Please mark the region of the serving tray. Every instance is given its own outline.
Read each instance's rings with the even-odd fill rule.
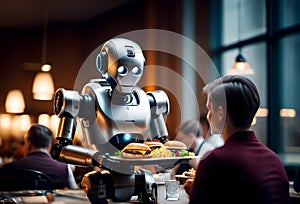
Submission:
[[[196,158],[198,157],[196,156],[174,157],[170,157],[152,158],[143,158],[145,159],[139,158],[134,159],[115,157],[117,156],[111,156],[109,159],[113,165],[109,167],[115,169],[116,166],[124,168],[125,167],[127,167],[127,169],[133,169],[134,165],[135,166],[156,165],[164,169],[170,169],[177,165],[177,164],[186,162],[187,164],[191,159]]]
[[[194,158],[198,158],[198,156],[194,156],[176,157],[171,157],[153,158],[122,158],[114,156],[109,157],[113,160],[117,161],[124,164],[125,165],[131,165],[135,166],[135,165],[139,166],[146,165],[159,165],[174,164],[176,165],[177,163],[188,162],[192,159]]]
[[[192,156],[176,157],[172,157],[150,158],[123,158],[115,156],[112,156],[108,154],[104,154],[106,155],[101,155],[100,157],[96,158],[96,162],[97,162],[99,167],[105,169],[111,170],[127,174],[132,174],[135,166],[139,166],[154,165],[164,169],[170,169],[180,163],[188,163],[191,159],[198,158],[198,156]]]

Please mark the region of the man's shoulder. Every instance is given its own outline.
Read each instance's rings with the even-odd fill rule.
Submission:
[[[230,147],[226,146],[220,146],[222,147],[217,147],[210,151],[204,158],[210,163],[216,163],[220,164],[224,161],[230,160],[234,158],[236,156],[234,155],[240,154],[236,151],[232,151],[232,149]]]
[[[23,165],[24,164],[32,163],[30,162],[35,160],[33,160],[29,157],[27,156],[23,158],[18,160],[13,161],[4,165],[3,168],[15,168]]]

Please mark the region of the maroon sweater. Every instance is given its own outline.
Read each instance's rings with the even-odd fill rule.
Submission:
[[[235,204],[289,204],[289,182],[284,168],[280,160],[277,155],[263,144],[257,140],[255,134],[251,131],[237,132],[229,138],[223,146],[214,150],[204,159],[200,161],[196,174],[192,191],[190,195],[190,204],[200,203],[203,204],[207,203],[212,204],[226,203]]]
[[[66,163],[64,163],[54,160],[49,154],[42,152],[34,152],[21,159],[5,165],[4,168],[24,168],[37,170],[42,172],[48,175],[50,178],[54,186],[54,188],[62,188],[66,187],[68,176],[68,168]]]

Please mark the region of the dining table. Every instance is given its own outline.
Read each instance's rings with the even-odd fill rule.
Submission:
[[[54,196],[53,201],[52,201],[48,203],[55,204],[88,204],[90,203],[88,198],[83,190],[57,190],[59,191],[54,191]],[[188,196],[185,191],[182,184],[180,185],[179,194],[179,199],[177,200],[167,200],[166,197],[166,190],[165,186],[163,182],[158,182],[157,185],[157,204],[188,204],[189,201]],[[133,196],[130,201],[122,202],[118,202],[110,200],[108,200],[108,204],[126,204],[134,203],[136,204],[141,202],[137,200],[137,196]]]
[[[79,189],[77,190],[61,189],[59,190],[55,190],[50,192],[46,192],[41,190],[30,190],[10,192],[0,192],[0,203],[3,204],[7,203],[38,204],[48,203],[53,204],[89,204],[91,203],[88,198],[84,190]],[[180,185],[179,194],[179,200],[166,200],[166,188],[163,182],[158,182],[157,189],[157,204],[189,204],[189,199],[186,193],[182,184]],[[291,204],[300,203],[300,193],[296,192],[291,186],[290,191]],[[123,202],[119,202],[108,200],[108,204],[136,204],[142,202],[138,201],[136,196],[133,196],[129,201]]]
[[[9,192],[0,192],[0,204],[8,203],[37,204],[49,203],[54,204],[89,204],[91,203],[88,198],[85,191],[78,189],[74,190],[66,189],[58,189],[53,191],[37,190],[11,191]],[[179,200],[166,200],[166,190],[165,186],[163,182],[159,182],[157,185],[157,194],[156,200],[157,204],[162,204],[166,203],[173,204],[188,204],[188,196],[184,190],[183,185],[180,185],[179,194]],[[139,201],[137,196],[132,196],[131,200],[124,202],[118,202],[108,199],[108,204],[119,204],[142,203]]]

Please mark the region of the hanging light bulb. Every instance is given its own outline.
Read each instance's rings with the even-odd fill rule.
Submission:
[[[37,100],[51,100],[53,99],[54,91],[54,84],[52,76],[50,72],[51,68],[51,64],[45,63],[46,62],[47,54],[47,16],[48,18],[47,11],[47,4],[44,11],[44,14],[43,41],[42,50],[42,62],[41,71],[37,73],[34,79],[32,88],[33,98]]]
[[[6,112],[11,113],[23,113],[25,109],[25,102],[23,94],[21,90],[19,89],[13,89],[9,91],[6,97],[5,107],[6,111]]]
[[[58,128],[60,119],[59,118],[57,115],[51,115],[50,118],[50,124],[49,126],[53,133],[53,135],[56,135],[57,129]]]
[[[236,75],[252,75],[256,73],[254,71],[247,62],[245,58],[242,56],[241,51],[241,47],[239,47],[239,53],[237,57],[236,58],[235,62],[231,68],[228,72],[227,74]],[[238,41],[240,40],[241,20],[241,1],[239,1],[238,4],[238,30]]]
[[[2,139],[6,138],[10,135],[11,127],[12,115],[10,114],[0,114],[0,130]]]
[[[11,135],[15,137],[17,139],[22,139],[24,135],[28,130],[31,124],[31,118],[28,114],[25,114],[21,115],[15,115],[12,120],[11,129],[12,130]]]
[[[49,72],[51,69],[52,68],[50,64],[46,63],[41,66],[41,70],[45,72]]]
[[[235,62],[231,68],[228,72],[227,74],[238,75],[250,75],[255,74],[255,72],[250,66],[242,55],[243,54],[238,54],[238,56],[236,58]]]
[[[50,121],[50,115],[48,114],[40,114],[38,117],[38,124],[39,124],[49,127]]]
[[[32,94],[33,92],[33,98],[37,100],[51,100],[53,99],[54,91],[54,83],[51,75],[50,72],[38,72],[35,77],[33,83]]]

